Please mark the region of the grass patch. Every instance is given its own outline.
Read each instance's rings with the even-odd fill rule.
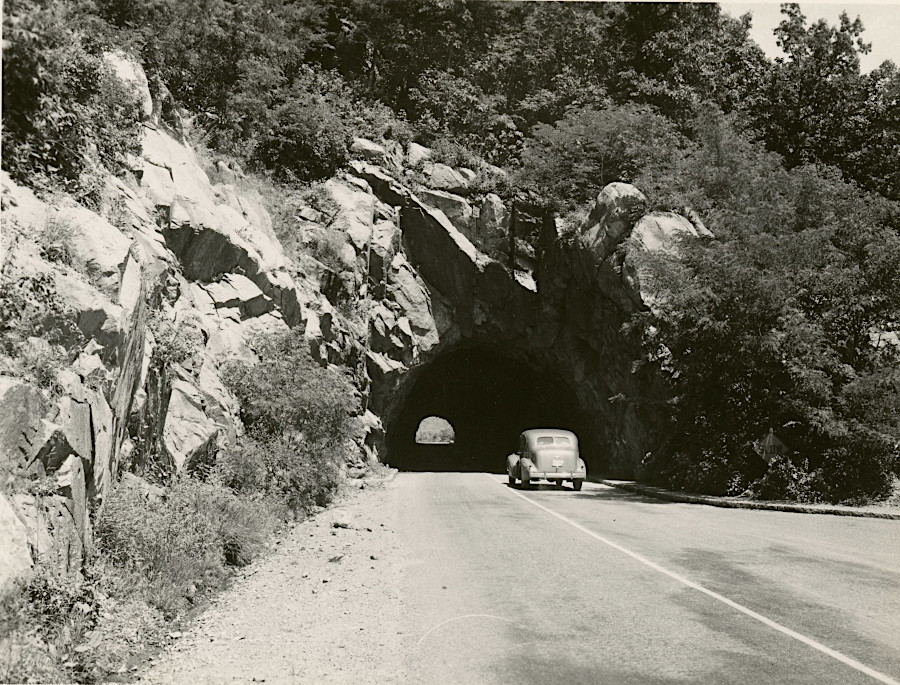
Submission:
[[[168,617],[176,616],[194,604],[198,595],[221,588],[229,573],[229,568],[248,564],[265,549],[267,538],[277,529],[280,519],[277,507],[262,498],[240,497],[225,487],[185,477],[176,481],[164,497],[149,496],[136,480],[123,481],[111,493],[97,521],[95,533],[101,553],[133,580],[136,593]]]

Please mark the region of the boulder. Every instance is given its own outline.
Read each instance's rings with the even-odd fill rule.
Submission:
[[[140,180],[140,185],[144,189],[147,170],[153,167],[168,171],[177,201],[170,201],[173,213],[178,210],[188,215],[198,224],[207,224],[214,223],[210,216],[214,214],[215,196],[209,178],[199,162],[193,150],[177,141],[162,130],[146,126],[143,133],[142,144],[142,155],[145,162],[145,170]],[[163,177],[164,172],[154,172]],[[158,205],[164,203],[154,202]]]
[[[147,162],[143,166],[140,175],[140,185],[145,197],[151,206],[169,208],[174,204],[177,193],[170,169]]]
[[[22,462],[21,475],[39,477],[58,469],[70,455],[78,453],[69,442],[65,431],[57,424],[47,419],[40,419],[37,423],[29,426],[25,432],[22,447]]]
[[[56,219],[70,225],[74,228],[72,241],[74,253],[101,277],[112,277],[112,282],[116,289],[119,285],[119,275],[124,266],[132,240],[125,236],[121,231],[99,215],[83,207],[76,205],[72,205],[61,208]]]
[[[101,293],[80,278],[71,275],[59,273],[56,277],[57,290],[64,302],[74,310],[76,325],[86,340],[93,338],[105,348],[104,359],[108,359],[109,355],[113,355],[122,337],[121,329],[123,309],[110,301]]]
[[[634,243],[648,251],[674,253],[679,239],[686,237],[692,238],[707,237],[713,237],[713,234],[704,227],[699,231],[690,220],[673,212],[653,212],[641,218],[634,227],[631,234]]]
[[[247,318],[259,316],[273,309],[274,305],[271,299],[252,281],[245,276],[238,274],[226,274],[220,281],[207,284],[203,287],[212,300],[216,309],[223,315],[228,316],[223,310],[233,310],[238,313],[237,320],[240,321]]]
[[[81,571],[85,554],[83,539],[76,526],[72,513],[72,501],[60,495],[38,496],[23,494],[13,494],[11,499],[16,515],[23,524],[26,531],[31,557],[43,566],[60,575],[72,575]]]
[[[82,461],[77,455],[71,455],[63,464],[56,474],[57,493],[63,497],[81,541],[82,549],[88,553],[92,547],[92,530],[90,525],[89,514],[88,492],[85,480],[85,474]]]
[[[102,499],[106,497],[117,473],[114,417],[112,409],[103,394],[93,390],[88,390],[87,397],[91,412],[91,426],[94,445],[92,463],[92,482],[88,482],[89,496]]]
[[[197,379],[199,388],[204,398],[206,413],[219,429],[219,436],[225,440],[230,441],[234,439],[236,432],[237,417],[239,408],[237,402],[221,381],[214,363],[211,359],[207,358],[202,365]]]
[[[401,232],[393,221],[378,221],[373,229],[373,236],[372,249],[369,266],[369,277],[374,283],[375,295],[380,298],[384,296],[384,287],[388,269],[393,256],[400,251]]]
[[[351,160],[348,165],[348,170],[356,176],[366,181],[380,200],[392,206],[405,206],[410,196],[409,190],[377,166],[358,160]]]
[[[178,471],[190,469],[206,460],[215,446],[218,429],[214,422],[205,415],[203,394],[191,384],[184,380],[177,379],[172,381],[171,392],[163,429],[163,444]]]
[[[599,262],[607,258],[633,228],[635,221],[641,214],[646,202],[645,196],[631,184],[617,182],[606,185],[601,191],[587,219],[579,230],[584,245],[592,251]]]
[[[364,138],[353,138],[350,148],[350,153],[371,162],[378,164],[385,164],[387,157],[387,151],[383,146]]]
[[[143,271],[139,254],[141,249],[139,243],[135,242],[127,255],[120,280],[117,301],[127,316],[131,316],[143,294],[142,283]]]
[[[234,185],[228,184],[220,184],[213,187],[217,200],[238,212],[253,230],[253,233],[259,233],[272,243],[277,245],[278,239],[274,232],[271,217],[265,207],[264,201],[259,192],[251,188],[242,188],[239,194]]]
[[[470,186],[475,181],[477,177],[477,173],[473,170],[465,167],[460,167],[457,171],[467,182]]]
[[[6,482],[10,474],[15,474],[26,466],[26,434],[30,426],[37,426],[48,410],[49,403],[38,388],[20,379],[0,376],[0,482]]]
[[[432,158],[433,154],[431,149],[414,142],[411,142],[408,147],[406,155],[406,165],[412,168],[419,166]]]
[[[104,58],[111,68],[116,76],[125,84],[130,87],[140,104],[142,116],[145,120],[149,119],[153,111],[153,103],[149,88],[149,82],[143,69],[138,60],[121,50],[102,53]]]
[[[330,227],[345,232],[358,253],[363,252],[372,235],[374,220],[374,213],[375,199],[372,193],[334,179],[329,179],[325,184],[325,188],[331,198],[338,205],[338,211]],[[353,261],[355,263],[355,254]]]
[[[453,193],[464,194],[468,192],[470,185],[470,181],[462,174],[448,165],[441,163],[425,162],[423,169],[426,184],[433,189],[442,190]]]
[[[417,193],[418,197],[426,203],[442,211],[454,226],[472,239],[475,226],[473,209],[465,198],[458,195],[444,191],[423,189]]]
[[[482,199],[477,224],[477,233],[480,241],[488,249],[498,249],[508,242],[507,235],[510,216],[501,198],[493,193],[489,193]]]
[[[2,201],[3,229],[0,233],[0,263],[4,263],[13,237],[22,234],[32,236],[37,235],[47,224],[49,213],[47,205],[36,197],[33,191],[14,182],[6,170],[1,170],[0,175],[0,197]]]
[[[392,259],[390,285],[388,289],[391,298],[398,304],[410,323],[411,331],[415,334],[417,344],[420,349],[426,350],[437,344],[439,340],[437,329],[431,310],[431,300],[424,283],[403,255],[398,254]]]
[[[31,570],[33,564],[28,545],[28,532],[24,524],[17,517],[12,503],[6,494],[0,492],[0,553],[0,601],[15,587],[15,582],[27,576]]]

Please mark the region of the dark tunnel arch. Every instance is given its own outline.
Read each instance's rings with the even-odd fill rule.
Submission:
[[[410,386],[387,423],[387,462],[398,469],[412,471],[486,471],[499,473],[505,471],[505,456],[516,450],[519,432],[528,428],[547,427],[570,429],[580,436],[582,452],[587,446],[584,439],[589,437],[588,423],[579,408],[575,393],[557,373],[490,347],[466,346],[440,355],[416,371],[409,381]],[[415,443],[415,434],[420,421],[427,416],[439,416],[449,421],[455,429],[455,443],[444,445],[424,445]]]

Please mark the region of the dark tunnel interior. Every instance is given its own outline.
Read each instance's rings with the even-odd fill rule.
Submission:
[[[518,359],[507,356],[488,348],[467,347],[443,354],[417,372],[411,389],[387,426],[387,460],[390,465],[404,471],[485,471],[499,473],[505,472],[506,456],[517,449],[518,436],[521,431],[530,428],[549,427],[573,430],[582,438],[584,422],[580,419],[576,397],[561,378]],[[416,444],[415,434],[421,420],[429,416],[442,417],[451,423],[455,432],[455,442],[445,445]]]

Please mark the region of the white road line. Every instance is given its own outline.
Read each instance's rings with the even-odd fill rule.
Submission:
[[[900,685],[900,682],[857,661],[752,610],[726,597],[704,587],[675,572],[671,571],[648,559],[594,532],[563,515],[552,510],[515,490],[507,489],[510,493],[515,495],[532,505],[550,514],[589,536],[627,555],[653,569],[746,615],[812,648],[821,652],[846,665],[882,683],[889,685]],[[496,478],[488,475],[494,483],[498,482]]]

